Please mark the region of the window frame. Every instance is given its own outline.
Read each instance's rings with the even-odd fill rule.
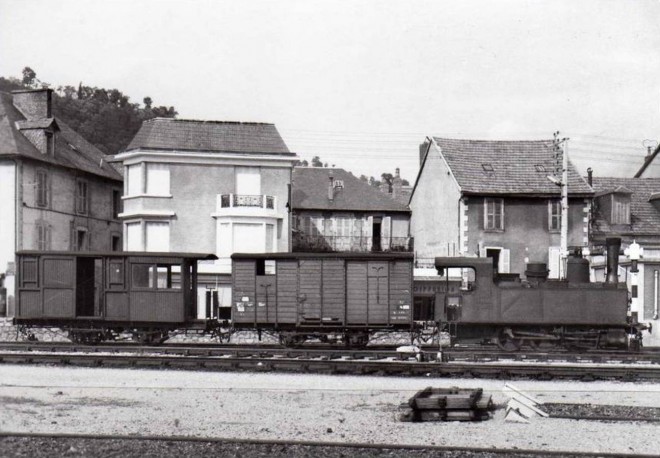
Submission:
[[[49,208],[50,198],[50,177],[48,171],[44,169],[37,169],[35,175],[35,205],[40,208]]]
[[[484,200],[484,223],[483,227],[485,231],[503,232],[505,228],[504,221],[504,198],[486,197]],[[497,206],[500,210],[499,217],[499,226],[497,223]],[[489,216],[492,216],[492,228],[489,224]],[[492,205],[492,213],[489,209],[489,205]]]
[[[89,181],[82,179],[78,178],[76,179],[75,198],[75,213],[79,215],[89,215]]]
[[[561,219],[562,211],[561,200],[555,199],[550,199],[548,202],[548,228],[549,232],[561,232]],[[555,207],[558,209],[557,214],[552,214]],[[556,227],[552,224],[556,220]]]
[[[37,250],[43,251],[47,251],[51,249],[51,228],[49,224],[41,222],[36,224],[37,231],[36,234],[36,246]]]
[[[631,202],[628,196],[616,195],[612,195],[611,216],[612,224],[618,224],[622,225],[631,224]]]

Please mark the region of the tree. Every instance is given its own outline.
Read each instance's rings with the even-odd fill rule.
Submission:
[[[320,156],[314,156],[311,161],[311,165],[314,167],[323,167],[323,164],[319,157]]]
[[[151,97],[148,97],[148,96],[143,99],[144,106],[145,104],[145,109],[150,109],[152,105],[152,101]]]
[[[22,71],[22,81],[21,81],[23,85],[28,87],[32,87],[35,85],[36,81],[36,72],[29,67],[25,67]]]

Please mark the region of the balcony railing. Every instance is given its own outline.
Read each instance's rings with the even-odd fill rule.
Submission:
[[[275,205],[275,200],[274,196],[262,195],[250,195],[228,194],[224,194],[220,196],[221,208],[242,207],[252,207],[270,209],[274,209]]]
[[[301,252],[305,251],[318,252],[411,252],[414,250],[413,237],[382,237],[360,236],[327,236],[317,235],[295,234],[293,238],[293,251]]]

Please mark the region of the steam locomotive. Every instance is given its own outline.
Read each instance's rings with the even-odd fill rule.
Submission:
[[[590,283],[588,262],[581,259],[568,260],[568,280],[548,280],[544,266],[529,265],[524,282],[516,275],[495,273],[490,258],[439,257],[434,260],[443,285],[436,290],[433,311],[420,319],[413,296],[413,256],[409,253],[280,253],[232,255],[232,304],[230,310],[214,309],[206,320],[197,320],[197,262],[216,259],[214,254],[113,252],[109,253],[20,251],[17,255],[17,305],[14,323],[25,333],[36,327],[54,327],[66,330],[73,342],[96,343],[127,335],[144,344],[160,343],[181,330],[224,336],[246,329],[278,334],[283,345],[298,345],[310,339],[364,347],[375,332],[408,332],[415,341],[435,339],[442,332],[451,337],[451,343],[472,342],[492,342],[507,350],[517,350],[523,345],[534,347],[556,346],[586,348],[610,347],[636,349],[641,346],[641,331],[646,327],[630,315],[627,287],[616,279],[619,246],[613,245],[608,249],[608,283]]]

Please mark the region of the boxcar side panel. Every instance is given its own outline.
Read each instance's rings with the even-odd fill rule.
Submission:
[[[412,322],[412,265],[410,261],[393,261],[390,265],[390,323],[395,324],[405,324]]]
[[[256,293],[255,289],[256,279],[256,262],[253,260],[235,260],[233,263],[232,273],[233,279],[233,303],[232,318],[235,323],[255,323],[255,307]]]
[[[347,260],[346,265],[347,290],[346,313],[346,323],[350,325],[361,324],[367,324],[368,297],[367,284],[367,262]]]
[[[388,323],[389,311],[389,262],[372,262],[368,263],[367,279],[368,287],[368,325],[379,325]]]
[[[310,320],[320,320],[321,316],[321,303],[322,297],[321,293],[322,287],[322,261],[318,259],[301,259],[299,262],[299,280],[300,302],[299,316],[301,321]]]
[[[298,296],[298,263],[294,260],[278,260],[276,265],[277,273],[277,283],[276,287],[277,295],[277,301],[276,306],[277,308],[276,323],[296,324],[297,320]]]
[[[343,324],[344,320],[346,297],[345,292],[346,288],[345,279],[345,260],[323,260],[323,284],[322,319],[324,323],[333,324]]]
[[[75,313],[74,300],[74,294],[72,289],[44,288],[43,291],[43,317],[64,318],[73,318]]]
[[[41,258],[43,297],[43,305],[42,314],[44,317],[63,318],[75,318],[75,304],[76,296],[74,288],[74,280],[76,277],[76,266],[75,259],[71,257],[52,257],[43,255]]]
[[[585,306],[585,318],[588,322],[606,325],[611,324],[619,325],[626,322],[628,309],[628,292],[626,288],[614,289],[596,289],[590,290],[586,296]]]
[[[257,323],[274,323],[276,318],[277,306],[276,298],[277,298],[276,292],[277,280],[275,275],[256,275],[256,317]]]

